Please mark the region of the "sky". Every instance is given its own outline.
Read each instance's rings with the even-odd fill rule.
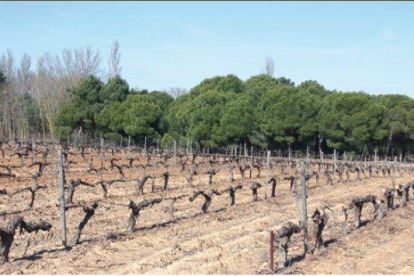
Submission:
[[[17,59],[27,52],[31,56],[34,64],[38,57],[46,52],[58,54],[65,48],[90,47],[98,50],[102,56],[102,67],[106,69],[111,45],[115,39],[119,41],[121,55],[122,75],[132,87],[153,90],[163,90],[172,87],[192,88],[206,78],[221,75],[234,74],[243,80],[264,72],[265,57],[272,57],[275,64],[275,77],[285,76],[298,84],[306,80],[316,80],[327,88],[342,91],[362,91],[372,94],[400,93],[414,97],[414,2],[0,2],[0,54],[10,48]]]

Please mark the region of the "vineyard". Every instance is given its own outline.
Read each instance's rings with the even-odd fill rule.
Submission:
[[[342,273],[414,273],[414,268],[408,257],[413,239],[411,222],[414,217],[412,199],[414,195],[414,167],[412,163],[383,160],[377,156],[355,160],[335,156],[318,159],[306,155],[301,158],[293,156],[283,157],[274,152],[257,152],[248,149],[223,153],[193,152],[183,149],[162,150],[150,147],[71,146],[48,143],[23,143],[12,141],[0,145],[0,229],[1,243],[0,270],[1,274],[16,273],[148,273],[199,274]],[[380,257],[382,262],[371,266]]]

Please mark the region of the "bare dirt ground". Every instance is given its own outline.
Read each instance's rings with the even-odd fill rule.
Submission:
[[[202,173],[194,178],[195,187],[189,186],[185,179],[189,168],[183,175],[178,168],[170,168],[170,189],[166,192],[161,192],[163,167],[156,170],[156,193],[150,193],[151,180],[145,185],[145,195],[135,196],[136,180],[109,186],[108,197],[103,199],[100,187],[79,186],[75,191],[74,202],[88,204],[97,201],[99,206],[95,214],[82,232],[81,243],[68,251],[62,250],[59,209],[56,205],[59,191],[56,174],[51,186],[49,166],[39,181],[39,185],[48,187],[38,191],[33,210],[20,213],[27,220],[47,219],[54,225],[50,233],[44,232],[16,235],[10,254],[10,261],[0,267],[0,274],[18,273],[43,274],[112,273],[127,274],[249,274],[266,273],[269,243],[269,231],[278,229],[288,220],[299,220],[300,214],[296,196],[289,191],[289,181],[281,180],[277,187],[277,197],[264,199],[264,187],[259,189],[259,202],[251,202],[252,197],[251,190],[245,187],[236,194],[236,206],[229,206],[229,195],[214,196],[208,214],[200,214],[200,208],[204,200],[200,197],[190,203],[187,197],[179,199],[175,204],[175,220],[171,221],[168,211],[170,206],[168,199],[141,212],[137,224],[137,232],[131,233],[125,231],[130,211],[126,205],[129,199],[138,202],[146,198],[167,197],[192,193],[194,189],[226,188],[228,184],[226,169],[222,164],[212,186],[208,185],[208,175],[204,173],[209,165],[205,165]],[[357,273],[397,273],[414,274],[414,262],[412,258],[414,251],[414,202],[410,201],[407,207],[388,212],[387,217],[373,221],[373,209],[370,205],[363,209],[362,219],[366,221],[365,225],[344,236],[341,231],[342,213],[333,213],[323,235],[326,247],[302,259],[303,246],[301,236],[293,236],[289,255],[292,259],[292,265],[280,273],[334,273],[352,274]],[[317,206],[323,203],[333,206],[350,202],[353,197],[371,194],[381,194],[382,189],[391,187],[390,177],[369,178],[357,182],[355,174],[351,174],[351,182],[328,185],[322,175],[320,185],[316,186],[314,177],[310,180],[308,190],[308,212],[309,218]],[[16,169],[16,178],[0,178],[0,189],[5,187],[9,194],[17,190],[31,185],[30,172],[34,172],[36,168],[29,169],[29,157],[23,169]],[[23,192],[13,196],[0,195],[0,213],[25,210],[30,201],[30,192]],[[71,164],[66,176],[67,180],[79,178],[91,183],[99,180],[95,173],[86,173],[88,163],[78,155],[68,157],[78,164]],[[75,208],[67,211],[68,241],[72,238],[74,231],[84,216],[82,208]],[[125,170],[126,179],[143,177],[143,169]],[[109,170],[102,175],[106,180],[120,178],[117,170]],[[396,179],[396,184],[405,184],[413,178],[408,172]],[[19,164],[18,157],[11,157],[6,151],[6,158],[1,161],[5,164]],[[0,219],[0,227],[4,227],[13,215],[2,215]],[[253,180],[264,183],[264,169],[260,178],[256,180],[256,171],[253,172]],[[94,166],[99,167],[99,161],[95,153]],[[240,173],[235,169],[235,177],[239,183]],[[280,176],[280,169],[276,168],[276,174]],[[146,159],[140,158],[142,164],[146,163]],[[310,243],[315,244],[312,234]],[[53,157],[56,163],[56,151]],[[128,163],[124,160],[116,163]],[[105,166],[110,167],[107,160]],[[353,221],[352,213],[349,221]]]
[[[399,274],[414,274],[414,262],[413,258],[414,250],[413,246],[414,242],[414,226],[412,222],[414,218],[414,204],[412,203],[403,209],[397,209],[381,220],[372,221],[363,227],[345,237],[340,238],[316,254],[296,264],[285,271],[284,273],[307,274]]]

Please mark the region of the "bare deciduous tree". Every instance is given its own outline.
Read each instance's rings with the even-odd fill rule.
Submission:
[[[20,64],[16,64],[12,51],[8,49],[0,58],[0,70],[6,79],[6,83],[2,87],[0,93],[0,138],[27,140],[34,132],[31,125],[29,125],[30,114],[26,114],[28,110],[27,105],[31,100],[35,104],[40,120],[38,126],[43,133],[44,139],[49,132],[52,137],[56,137],[54,120],[61,105],[65,103],[69,100],[69,90],[77,85],[89,75],[99,75],[101,71],[99,67],[101,59],[98,51],[96,51],[89,47],[84,48],[70,49],[64,49],[60,55],[48,53],[43,54],[38,60],[34,71],[31,70],[32,61],[28,54],[24,54],[21,59]],[[119,66],[119,54],[117,62]],[[118,65],[118,72],[120,68]]]
[[[272,77],[274,76],[274,62],[272,57],[266,57],[265,66],[265,74]]]
[[[188,91],[184,88],[174,87],[172,87],[166,92],[174,98],[176,99],[177,98],[187,93]]]
[[[108,78],[110,78],[121,74],[122,67],[120,65],[120,60],[121,56],[119,52],[119,42],[116,40],[115,40],[112,45],[109,59],[108,64],[109,67]]]

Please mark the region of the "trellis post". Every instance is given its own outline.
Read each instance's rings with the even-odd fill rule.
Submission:
[[[302,194],[302,225],[304,233],[304,253],[307,254],[309,249],[308,231],[307,224],[307,203],[306,182],[306,176],[305,163],[303,160],[301,163],[301,174]]]
[[[60,148],[58,151],[58,157],[59,177],[59,183],[60,191],[59,195],[60,207],[61,220],[62,238],[62,244],[65,249],[67,247],[66,232],[66,222],[65,205],[64,186],[65,178],[65,174],[63,166],[62,153]]]
[[[174,140],[174,165],[176,165],[176,140]]]
[[[267,152],[266,170],[266,178],[265,182],[266,180],[265,195],[265,199],[267,199],[268,181],[269,183],[268,175],[269,165],[270,155],[271,151],[269,149]]]
[[[152,181],[152,187],[151,189],[153,193],[155,190],[155,151],[153,148],[152,155],[152,178],[153,176]]]
[[[270,239],[269,256],[269,269],[272,273],[273,272],[274,266],[273,267],[274,263],[274,232],[272,231],[270,231]]]

